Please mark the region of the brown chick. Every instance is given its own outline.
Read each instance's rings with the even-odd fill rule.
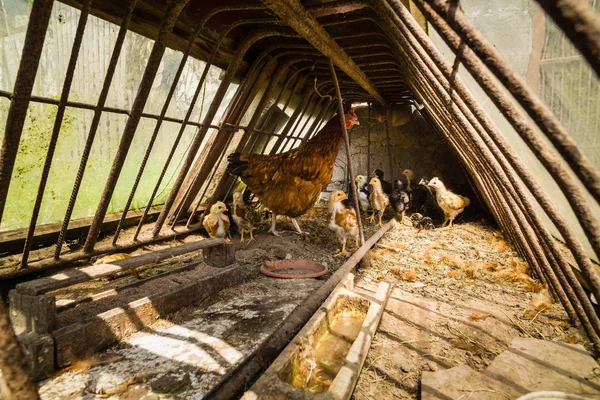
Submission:
[[[253,235],[253,223],[255,212],[253,208],[245,203],[243,197],[242,193],[238,191],[233,194],[232,211],[232,217],[237,226],[241,236],[240,242],[244,242],[244,233],[247,232],[250,234],[249,242],[254,240]]]
[[[342,190],[337,190],[330,195],[328,207],[329,209],[329,228],[336,233],[338,240],[342,243],[342,247],[340,251],[337,255],[346,256],[350,254],[346,249],[347,236],[349,236],[355,239],[355,245],[357,249],[359,246],[359,234],[357,217],[354,209],[348,208],[344,205],[343,201],[348,199],[347,195]]]
[[[369,198],[373,211],[373,213],[370,218],[370,222],[374,222],[375,218],[375,213],[378,212],[378,226],[382,227],[382,217],[384,212],[386,208],[389,204],[389,197],[383,191],[381,182],[377,177],[372,177],[369,183],[373,189],[372,193],[370,194]]]
[[[453,193],[447,189],[442,181],[437,177],[433,177],[426,186],[429,186],[435,188],[436,194],[436,199],[439,206],[444,213],[444,217],[445,219],[442,227],[448,223],[451,228],[453,225],[453,221],[470,203],[470,199]]]
[[[226,234],[229,234],[230,220],[224,213],[227,209],[226,205],[223,202],[219,201],[210,207],[210,213],[204,217],[203,221],[203,225],[206,230],[211,238],[224,238]]]

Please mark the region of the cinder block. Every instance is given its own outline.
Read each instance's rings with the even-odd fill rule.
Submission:
[[[221,245],[203,249],[203,255],[205,262],[212,266],[217,268],[221,268],[226,267],[232,264],[236,261],[235,254],[235,250],[232,244],[228,243]]]
[[[17,335],[27,332],[39,333],[40,334],[50,333],[56,328],[56,302],[54,296],[45,294],[34,296],[21,293],[18,290],[14,289],[9,292],[9,305],[10,316],[13,326]]]

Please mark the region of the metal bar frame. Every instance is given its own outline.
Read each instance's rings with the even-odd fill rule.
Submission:
[[[5,126],[5,133],[0,150],[0,223],[3,215],[16,158],[33,88],[53,5],[53,0],[34,0],[26,33],[25,40],[16,80],[14,86],[14,91],[9,109]]]
[[[520,205],[524,210],[516,221],[527,220],[530,225],[537,227],[537,236],[542,236],[544,244],[550,251],[553,263],[548,265],[559,265],[562,275],[557,273],[556,279],[552,276],[553,268],[545,270],[548,280],[553,281],[554,292],[560,293],[560,289],[556,287],[557,280],[564,290],[570,292],[568,298],[571,303],[572,309],[568,304],[564,304],[569,316],[573,317],[573,309],[577,310],[577,314],[591,339],[597,337],[599,324],[596,314],[580,284],[576,279],[573,272],[557,249],[552,237],[545,230],[527,199],[519,181],[515,175],[515,171],[508,166],[506,158],[518,172],[520,177],[527,176],[527,171],[520,170],[523,166],[517,162],[510,149],[484,114],[475,107],[467,107],[465,103],[473,106],[473,100],[469,93],[465,91],[460,80],[453,77],[451,68],[433,47],[420,28],[401,4],[392,1],[393,13],[382,11],[386,8],[379,3],[374,5],[375,10],[379,6],[380,15],[389,18],[395,14],[403,18],[401,22],[396,21],[395,25],[400,29],[404,23],[408,26],[410,33],[418,38],[430,57],[434,59],[436,67],[446,74],[445,79],[440,73],[429,80],[447,86],[437,91],[429,100],[434,102],[441,97],[447,99],[438,106],[439,115],[443,115],[448,104],[452,103],[453,109],[457,106],[451,102],[456,101],[470,119],[471,126],[465,123],[464,127],[467,131],[474,126],[482,137],[473,136],[472,140],[479,139],[480,145],[482,139],[487,141],[484,146],[488,147],[494,153],[494,158],[483,157],[491,166],[500,161],[502,165],[501,173],[493,176],[503,175],[504,170],[511,171],[505,177],[511,181],[497,186],[500,191],[506,191],[512,200]],[[424,68],[412,67],[414,76],[419,76]],[[449,97],[448,92],[455,95],[457,90],[461,96],[458,101]],[[469,142],[465,142],[464,148],[480,148],[480,146],[468,146]],[[521,249],[531,245],[531,239],[521,246]],[[448,119],[447,123],[456,125],[456,119]],[[430,65],[429,69],[432,73],[437,72],[436,68]],[[514,225],[509,225],[504,228],[510,232]],[[449,91],[451,81],[454,87],[455,91]],[[453,146],[457,152],[461,152],[461,147]],[[438,127],[445,127],[444,123],[436,123]],[[448,132],[446,136],[452,138],[452,133]],[[566,296],[560,296],[563,303]],[[530,182],[524,179],[525,183],[529,186]],[[533,190],[535,196],[541,194]],[[538,257],[544,253],[537,251]],[[542,190],[541,195],[546,197]],[[432,59],[428,61],[433,64]],[[404,35],[408,36],[405,30]],[[532,262],[532,267],[536,264]]]
[[[107,70],[97,104],[94,110],[94,114],[80,161],[76,177],[63,222],[56,245],[54,257],[55,261],[59,259],[66,234],[81,184],[85,171],[87,163],[99,124],[102,113],[108,94],[124,42],[130,21],[136,4],[138,0],[130,0],[129,6],[120,26],[119,31]]]
[[[84,0],[76,31],[69,61],[63,85],[56,115],[44,163],[36,197],[25,241],[20,265],[17,270],[26,267],[39,214],[53,158],[59,135],[74,74],[90,9],[91,0]]]

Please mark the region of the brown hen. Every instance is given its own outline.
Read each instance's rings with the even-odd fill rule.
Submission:
[[[304,233],[300,228],[295,218],[303,214],[314,205],[321,193],[327,186],[332,178],[334,163],[338,153],[343,133],[339,117],[336,115],[326,124],[316,136],[297,148],[284,153],[273,155],[245,154],[235,153],[228,156],[228,172],[239,177],[257,197],[261,204],[272,211],[272,224],[270,232],[278,236],[276,229],[276,214],[290,216],[295,229],[300,233]],[[346,128],[350,129],[359,123],[358,119],[352,108],[345,116]]]

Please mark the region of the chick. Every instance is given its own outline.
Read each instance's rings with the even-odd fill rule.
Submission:
[[[244,242],[244,232],[249,232],[250,236],[249,242],[253,240],[253,222],[255,215],[255,210],[251,206],[246,203],[245,198],[239,190],[233,194],[232,211],[232,217],[237,226],[241,236],[240,242]]]
[[[414,228],[421,229],[430,230],[435,229],[435,226],[432,219],[429,217],[423,216],[422,214],[418,213],[413,213],[410,218],[411,221]]]
[[[426,185],[435,188],[436,192],[436,199],[439,206],[444,214],[444,222],[442,228],[447,222],[451,228],[453,225],[453,221],[470,203],[470,199],[453,193],[447,189],[442,181],[439,178],[435,177]]]
[[[404,220],[405,212],[408,207],[410,201],[409,196],[404,189],[404,183],[400,180],[396,180],[394,183],[394,189],[390,195],[389,200],[392,208],[396,214],[401,214],[401,220]]]
[[[381,169],[377,169],[375,170],[374,170],[372,175],[376,177],[380,180],[383,192],[386,194],[391,194],[393,189],[393,185],[389,182],[385,180],[384,179],[384,173]]]
[[[206,230],[211,238],[224,238],[227,233],[230,237],[229,233],[230,221],[228,217],[223,213],[227,211],[226,205],[223,202],[219,201],[210,207],[210,213],[204,217],[203,221],[203,225]]]
[[[367,211],[370,207],[369,194],[370,194],[367,188],[367,177],[363,175],[357,175],[355,179],[356,186],[357,186],[359,202],[363,211]]]
[[[402,175],[404,176],[405,184],[405,190],[409,193],[414,189],[415,185],[414,176],[415,176],[414,172],[410,169],[406,169],[402,171]]]
[[[350,253],[346,251],[346,247],[347,237],[349,236],[355,239],[355,245],[357,249],[359,246],[359,234],[357,217],[355,210],[344,205],[344,200],[348,199],[347,195],[342,190],[337,190],[330,195],[328,207],[329,209],[329,228],[336,233],[336,235],[342,246],[341,251],[336,255],[349,255]]]
[[[436,192],[434,188],[427,185],[430,180],[425,177],[423,177],[418,184],[414,186],[410,194],[410,207],[415,211],[432,217],[441,218],[444,214],[438,204],[436,197]]]
[[[386,207],[389,205],[389,199],[388,195],[384,193],[382,188],[381,181],[378,179],[380,178],[372,177],[369,183],[372,187],[373,191],[369,197],[370,202],[373,210],[373,213],[370,218],[370,222],[374,222],[375,218],[375,212],[378,211],[378,226],[382,226],[382,222],[381,220]]]

